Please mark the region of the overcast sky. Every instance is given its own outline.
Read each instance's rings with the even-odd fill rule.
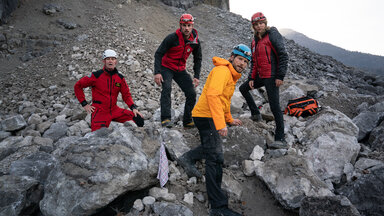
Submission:
[[[329,43],[351,51],[356,51],[384,56],[384,0],[285,0],[229,0],[230,4],[230,11],[241,15],[245,18],[250,19],[253,14],[260,11],[267,17],[269,26],[274,26],[278,28],[289,28],[304,34],[309,37],[316,40]]]

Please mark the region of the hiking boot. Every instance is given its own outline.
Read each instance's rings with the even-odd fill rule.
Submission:
[[[162,121],[161,124],[162,127],[172,128],[172,123],[170,119],[166,119]]]
[[[185,154],[184,154],[180,157],[179,157],[177,161],[179,165],[183,167],[184,171],[185,171],[189,178],[192,177],[196,177],[201,178],[202,176],[202,175],[198,170],[195,165],[195,164],[192,159],[191,159]]]
[[[288,149],[289,147],[288,143],[284,140],[277,140],[268,145],[269,148],[278,149]]]
[[[210,216],[242,216],[242,215],[232,210],[227,207],[222,207],[224,208],[211,209],[210,212]]]
[[[184,128],[194,128],[195,126],[194,122],[192,121],[188,123],[183,123]]]
[[[258,122],[262,121],[262,116],[259,112],[258,114],[251,115],[250,119],[251,117],[251,121],[252,120],[256,122]]]

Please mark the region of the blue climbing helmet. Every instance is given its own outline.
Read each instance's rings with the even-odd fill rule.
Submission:
[[[240,56],[244,57],[250,61],[251,61],[251,49],[247,46],[243,44],[240,44],[238,45],[233,48],[232,55],[240,55]]]

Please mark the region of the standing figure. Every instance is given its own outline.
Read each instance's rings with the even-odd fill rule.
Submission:
[[[87,113],[91,113],[91,130],[94,131],[104,127],[109,127],[111,121],[124,122],[131,120],[135,122],[138,127],[143,127],[144,121],[142,114],[137,109],[134,103],[128,86],[123,75],[119,73],[116,68],[117,60],[117,54],[114,50],[106,49],[103,54],[103,61],[104,65],[103,69],[97,71],[92,73],[88,76],[82,78],[75,84],[74,89],[76,97]],[[122,93],[122,98],[132,111],[124,109],[117,106],[117,98],[119,93]],[[87,103],[83,89],[88,87],[92,87],[92,105]]]
[[[220,136],[227,136],[228,132],[227,124],[234,126],[243,125],[239,119],[233,119],[230,112],[231,98],[234,92],[236,83],[241,76],[241,73],[246,69],[251,58],[251,52],[250,47],[240,44],[233,49],[229,60],[217,57],[213,57],[213,63],[215,66],[211,71],[204,86],[202,93],[197,103],[192,112],[193,120],[199,132],[201,141],[201,145],[185,153],[178,159],[178,163],[183,167],[189,177],[203,177],[194,164],[198,160],[205,159],[205,171],[206,185],[209,202],[211,206],[210,215],[215,216],[223,215],[228,216],[237,216],[241,215],[233,211],[228,208],[228,199],[225,192],[221,189],[222,177],[222,167],[224,160],[222,143]]]
[[[252,17],[252,27],[254,31],[254,35],[252,43],[252,57],[250,74],[248,80],[240,86],[239,90],[244,97],[251,111],[251,119],[255,121],[261,121],[262,117],[258,108],[252,96],[249,91],[259,87],[265,86],[267,92],[269,104],[274,117],[276,126],[275,131],[275,146],[287,146],[284,135],[284,125],[283,114],[280,107],[279,96],[279,88],[283,83],[284,77],[286,73],[288,65],[288,55],[286,51],[284,41],[281,35],[275,27],[268,27],[266,18],[261,12],[257,12]]]
[[[171,116],[171,102],[172,80],[174,80],[185,94],[186,100],[184,108],[183,126],[189,128],[194,127],[194,122],[193,124],[191,113],[196,101],[196,93],[194,88],[199,84],[199,80],[202,57],[201,47],[197,31],[193,28],[194,24],[194,18],[189,14],[183,14],[179,20],[180,28],[174,33],[169,34],[163,41],[158,48],[155,54],[154,79],[157,85],[162,86],[161,99],[160,97],[161,115],[161,126],[170,128],[172,127]],[[194,57],[194,76],[193,80],[186,70],[186,62],[191,52]]]

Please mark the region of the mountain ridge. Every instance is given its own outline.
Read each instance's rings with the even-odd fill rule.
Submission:
[[[279,30],[282,35],[288,39],[294,40],[298,44],[307,48],[312,51],[318,53],[322,55],[327,55],[332,57],[346,65],[360,69],[365,71],[371,73],[384,76],[384,56],[377,55],[355,51],[350,51],[327,42],[322,42],[311,38],[302,33],[296,31],[292,29],[283,28]]]

